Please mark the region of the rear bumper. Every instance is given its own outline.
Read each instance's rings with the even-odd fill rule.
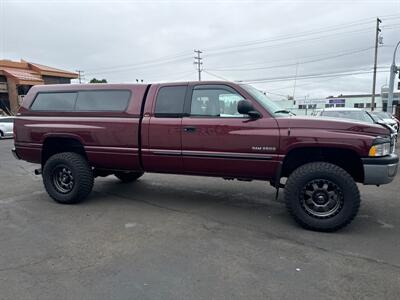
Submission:
[[[384,157],[374,158],[362,158],[363,165],[364,169],[364,185],[378,185],[390,183],[393,180],[397,173],[399,161],[399,157],[395,154],[392,154]]]
[[[15,148],[14,147],[11,151],[14,157],[15,158],[19,160],[21,159],[17,153]]]

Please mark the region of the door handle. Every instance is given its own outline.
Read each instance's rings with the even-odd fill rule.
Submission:
[[[185,128],[184,126],[184,131],[187,132],[191,133],[189,132],[195,132],[196,131],[196,127],[192,126],[186,126]]]

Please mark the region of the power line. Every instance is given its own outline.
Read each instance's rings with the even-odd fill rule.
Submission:
[[[244,49],[240,49],[222,50],[218,52],[212,53],[211,53],[206,57],[211,57],[220,55],[224,55],[228,53],[232,53],[239,52],[256,50],[269,48],[267,49],[280,48],[286,45],[293,45],[295,42],[298,46],[300,43],[313,41],[327,39],[325,38],[330,38],[332,41],[332,37],[336,36],[341,39],[346,37],[344,36],[348,34],[359,33],[368,33],[374,28],[372,27],[368,27],[370,28],[359,29],[350,31],[334,33],[319,36],[315,37],[305,38],[298,40],[293,40],[284,42],[277,44],[269,45],[267,42],[267,45],[261,45],[261,46]],[[271,41],[271,43],[273,42],[275,41]]]
[[[349,26],[360,26],[369,23],[370,18],[339,25],[325,27],[322,29],[306,31],[296,34],[278,36],[273,39],[265,39],[240,43],[236,45],[225,47],[223,51],[209,54],[212,55],[219,55],[228,52],[231,52],[240,51],[240,49],[233,49],[229,51],[229,48],[248,47],[255,44],[268,43],[290,39],[325,33],[328,31],[335,31],[343,29]],[[131,64],[127,64],[87,70],[89,74],[112,73],[128,71],[135,68],[141,68],[139,69],[155,67],[164,64],[175,62],[189,58],[187,50],[176,54],[157,58],[158,59],[147,60]],[[365,31],[369,31],[370,30],[365,28],[353,31],[337,32],[333,34],[305,39],[296,42],[301,42],[325,38],[334,35],[342,34],[357,33]],[[251,48],[247,50],[253,50],[268,47],[266,45],[256,48]],[[219,47],[212,47],[214,48],[209,48],[211,52],[219,49]],[[276,46],[280,47],[285,44],[281,43],[279,45],[269,46],[271,48]],[[392,18],[396,18],[392,14]],[[292,41],[288,43],[294,42]]]
[[[356,71],[352,70],[354,71],[341,71],[343,72],[338,71],[330,73],[325,72],[323,73],[316,73],[306,74],[298,76],[296,80],[302,80],[318,78],[333,77],[340,75],[346,76],[349,75],[356,75],[369,74],[373,72],[372,70],[364,70]],[[277,82],[281,81],[294,80],[295,77],[293,75],[289,75],[287,76],[275,77],[263,78],[244,80],[236,80],[237,82],[250,83],[272,82]],[[382,70],[380,71],[376,71],[379,72],[387,72],[387,70]],[[385,69],[387,68],[386,66]]]
[[[174,62],[182,60],[189,59],[190,57],[187,53],[189,52],[185,52],[186,54],[177,55],[173,56],[166,56],[161,58],[139,62],[131,64],[127,64],[123,65],[106,67],[102,68],[95,69],[91,69],[87,70],[89,74],[107,73],[120,72],[136,68],[138,69],[142,69],[144,68],[157,66],[163,64]]]
[[[321,33],[325,33],[331,31],[336,31],[342,28],[346,28],[354,23],[345,24],[325,27],[324,29],[313,30],[305,31],[294,34],[279,35],[271,38],[267,38],[255,40],[233,44],[229,46],[224,46],[208,48],[207,51],[210,52],[221,49],[228,49],[241,47],[245,47],[258,44],[267,43],[289,39],[299,38],[300,37],[318,34]],[[370,24],[370,21],[364,21],[358,25],[363,25]],[[357,25],[356,23],[352,26]]]
[[[252,68],[236,68],[214,69],[210,69],[208,70],[215,71],[219,71],[223,72],[230,71],[248,71],[255,70],[268,69],[272,69],[286,67],[311,63],[327,60],[345,56],[363,52],[367,51],[374,48],[375,47],[367,47],[369,48],[360,49],[331,56],[306,61],[287,64],[276,65],[270,66],[264,66]]]
[[[221,79],[225,81],[231,81],[231,80],[221,76],[208,71],[209,70],[203,70],[204,72],[216,78]]]
[[[158,78],[162,78],[162,79],[158,81],[162,81],[171,80],[173,81],[178,80],[182,78],[182,79],[186,79],[186,76],[192,74],[193,74],[193,70],[189,70],[191,71],[186,71],[170,73],[169,73],[165,75],[155,77]],[[157,73],[157,75],[161,75],[159,74]]]
[[[259,66],[263,64],[267,64],[267,66],[274,63],[280,62],[284,62],[293,61],[293,65],[294,65],[298,62],[303,59],[311,58],[316,59],[326,57],[324,56],[336,55],[340,54],[336,49],[335,51],[331,51],[323,53],[317,54],[309,55],[298,57],[297,56],[292,58],[276,59],[267,61],[263,61],[250,63],[241,63],[240,65],[226,66],[222,66],[222,68],[227,68],[238,69],[244,66]],[[355,49],[350,49],[342,53],[345,53],[362,50],[359,48]],[[384,45],[380,47],[391,47],[394,45]],[[218,66],[215,68],[219,68]],[[213,69],[216,70],[218,69]]]
[[[322,27],[317,30],[314,29],[296,33],[297,34],[291,34],[279,35],[272,38],[267,38],[247,41],[229,45],[212,47],[205,49],[209,52],[220,49],[226,49],[246,46],[268,42],[269,43],[273,41],[296,38],[309,35],[313,35],[321,33],[325,33],[329,31],[336,31],[342,29],[346,29],[351,26],[355,27],[362,25],[370,24],[373,19],[372,16],[368,18],[364,18],[356,21],[350,22],[344,24],[334,25]],[[389,20],[394,19],[398,19],[398,15],[388,15],[380,17]]]
[[[269,48],[267,49],[280,48],[286,45],[295,43],[297,44],[305,42],[320,40],[327,39],[325,38],[329,38],[332,40],[334,36],[336,40],[337,39],[347,38],[344,35],[356,33],[362,34],[363,33],[368,33],[373,30],[374,27],[368,27],[368,28],[339,32],[307,38],[303,38],[298,40],[293,39],[285,42],[281,42],[288,39],[274,40],[270,40],[269,42],[265,42],[266,45],[260,45],[256,47],[247,47],[247,49],[243,49],[239,48],[235,49],[225,49],[218,52],[212,52],[205,57],[211,57],[220,55],[224,55],[228,53],[232,53],[239,52],[256,50]],[[386,30],[388,31],[397,29],[394,27],[387,27]],[[272,43],[277,42],[277,41],[281,43],[270,45]]]

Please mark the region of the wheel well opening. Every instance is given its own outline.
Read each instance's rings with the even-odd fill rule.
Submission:
[[[281,177],[287,177],[297,168],[307,163],[318,161],[322,161],[334,164],[342,168],[352,176],[356,182],[363,182],[364,178],[364,174],[362,161],[355,151],[347,149],[335,148],[311,147],[313,148],[300,148],[291,150],[286,156],[283,163]]]
[[[63,152],[72,152],[77,153],[81,155],[87,159],[87,157],[83,146],[78,140],[71,138],[47,138],[43,144],[42,150],[42,154],[41,161],[43,166],[46,162],[52,155]]]

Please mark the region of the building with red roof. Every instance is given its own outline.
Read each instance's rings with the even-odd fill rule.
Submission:
[[[1,110],[7,113],[16,113],[23,98],[33,85],[44,84],[58,84],[71,83],[71,79],[77,79],[79,74],[63,70],[35,63],[33,63],[22,60],[18,62],[7,60],[0,60],[0,110]]]

